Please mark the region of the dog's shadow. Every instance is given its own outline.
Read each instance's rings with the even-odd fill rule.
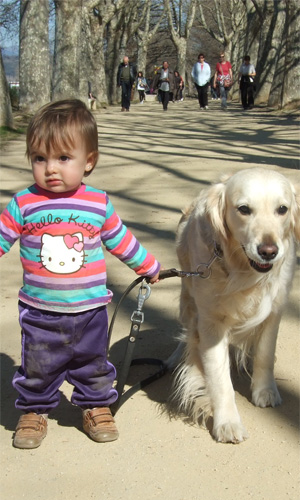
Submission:
[[[147,342],[144,342],[142,336],[136,341],[137,345],[133,356],[133,360],[145,360],[144,364],[133,364],[128,370],[125,388],[126,394],[121,397],[120,403],[118,409],[126,403],[128,395],[132,396],[138,391],[142,391],[149,399],[157,404],[157,409],[161,415],[166,415],[170,420],[177,419],[181,419],[190,426],[195,424],[189,415],[183,412],[179,405],[178,401],[174,395],[174,382],[176,371],[168,370],[156,379],[154,374],[159,373],[160,369],[158,365],[151,363],[151,360],[164,362],[175,349],[177,345],[174,341],[170,343],[167,349],[160,350],[160,341],[156,336],[155,331],[148,331],[151,340],[151,350],[147,349]],[[115,343],[110,350],[110,360],[116,367],[118,377],[124,376],[124,361],[126,350],[128,346],[129,338],[127,337]],[[243,397],[250,401],[250,382],[249,375],[234,368],[232,371],[232,380],[235,390]],[[212,420],[210,417],[205,425],[208,430],[212,431]],[[154,381],[144,386],[144,381],[153,375]],[[203,422],[199,420],[198,424],[203,426]]]
[[[140,382],[154,373],[158,368],[150,364],[131,366],[129,370],[125,389],[130,391],[135,394],[134,388],[141,391],[152,401],[156,403],[159,414],[167,417],[170,421],[181,419],[188,425],[198,425],[207,429],[212,434],[213,421],[211,416],[205,423],[200,419],[195,423],[188,414],[184,413],[180,407],[178,401],[173,397],[174,387],[175,372],[168,371],[162,376],[148,385],[139,388]],[[273,409],[276,418],[285,419],[288,424],[298,429],[299,423],[299,399],[297,395],[287,389],[283,381],[276,379],[278,388],[283,400],[283,404]],[[165,360],[175,349],[177,344],[173,341],[169,346],[169,350],[160,351],[160,341],[151,330],[150,333],[152,340],[150,353],[142,339],[138,339],[134,358],[150,358],[154,353],[154,358]],[[249,405],[251,405],[251,370],[238,369],[233,362],[231,369],[231,378],[234,389],[239,396],[246,399]],[[122,370],[122,363],[126,350],[128,338],[125,338],[114,344],[110,352],[111,361],[116,365],[117,371],[120,374]],[[126,411],[126,396],[124,402],[121,401],[121,405]],[[257,407],[257,412],[265,410]]]

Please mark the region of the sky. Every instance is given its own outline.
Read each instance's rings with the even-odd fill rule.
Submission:
[[[18,55],[19,49],[19,9],[17,4],[12,15],[9,16],[9,24],[6,26],[5,20],[0,21],[0,46],[2,50],[2,56]],[[53,0],[49,0],[50,6],[49,33],[50,40],[54,40],[54,28],[55,24],[54,19],[54,15]],[[17,3],[13,0],[0,0],[0,17],[3,13],[3,8],[7,5],[13,3]]]

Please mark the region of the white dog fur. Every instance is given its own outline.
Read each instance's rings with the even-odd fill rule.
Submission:
[[[239,364],[247,365],[250,358],[252,362],[252,402],[259,407],[276,406],[282,402],[274,377],[274,368],[276,341],[282,311],[291,285],[295,263],[295,241],[300,239],[300,201],[292,184],[282,175],[274,171],[258,168],[244,169],[203,191],[181,218],[177,236],[177,251],[181,269],[187,271],[195,271],[201,263],[208,263],[213,256],[216,248],[219,255],[212,264],[210,277],[206,279],[195,277],[182,279],[180,318],[183,328],[183,342],[168,362],[170,366],[177,360],[184,350],[175,380],[175,394],[182,410],[196,421],[213,415],[213,436],[217,441],[238,443],[247,438],[247,433],[242,424],[236,405],[230,373],[229,347],[233,346]]]

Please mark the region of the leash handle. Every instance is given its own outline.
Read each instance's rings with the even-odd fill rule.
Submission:
[[[161,280],[172,277],[177,277],[181,278],[190,277],[196,277],[207,278],[204,275],[203,271],[197,269],[197,271],[186,271],[178,270],[175,268],[165,270],[161,270],[159,274],[159,280]],[[210,266],[213,261],[212,259],[212,261],[208,267],[210,267]]]
[[[179,275],[178,271],[174,268],[170,268],[172,269],[162,270],[159,273],[159,280],[161,280],[172,277],[178,277]]]

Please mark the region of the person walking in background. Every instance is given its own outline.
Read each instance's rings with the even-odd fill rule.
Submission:
[[[89,109],[96,109],[96,98],[93,94],[92,89],[92,85],[90,81],[88,81],[88,97]]]
[[[121,111],[125,111],[129,112],[131,96],[132,85],[134,84],[136,78],[136,74],[135,69],[132,63],[129,63],[129,59],[128,56],[125,56],[122,63],[119,64],[117,75],[117,85],[122,89],[121,106],[122,106]]]
[[[182,92],[183,80],[178,71],[176,69],[174,72],[174,88],[173,101],[176,102],[180,101],[182,98]]]
[[[179,92],[179,97],[180,101],[183,101],[184,99],[183,95],[184,85],[184,81],[182,76],[180,75],[179,75],[181,80],[181,84]]]
[[[216,66],[216,70],[214,76],[214,81],[213,85],[216,89],[218,84],[219,88],[221,100],[221,105],[222,109],[227,110],[227,94],[231,87],[233,79],[232,71],[232,67],[230,62],[225,60],[225,56],[224,52],[220,52],[220,59]]]
[[[172,70],[170,70],[169,66],[168,61],[164,61],[161,69],[157,73],[154,78],[153,83],[153,90],[155,90],[158,86],[160,99],[163,106],[163,111],[167,111],[170,98],[170,93],[174,93],[174,74]]]
[[[255,85],[254,80],[256,73],[254,65],[250,63],[250,56],[246,55],[244,58],[244,62],[241,66],[239,71],[240,85],[242,105],[244,110],[252,109],[254,105],[254,93]]]
[[[198,99],[201,111],[202,109],[208,110],[208,88],[211,76],[211,69],[208,63],[205,62],[205,57],[203,53],[198,54],[198,61],[194,65],[191,74],[193,80],[198,94]]]
[[[212,76],[210,82],[211,98],[213,100],[220,100],[219,96],[218,95],[218,87],[216,88],[214,88],[214,76]]]
[[[145,92],[147,88],[147,83],[146,79],[143,75],[143,72],[139,71],[138,74],[137,78],[136,87],[138,91],[139,95],[139,100],[142,105],[145,100],[146,100],[145,93]]]

